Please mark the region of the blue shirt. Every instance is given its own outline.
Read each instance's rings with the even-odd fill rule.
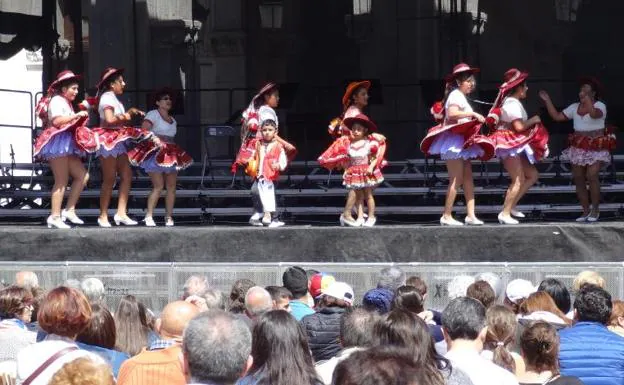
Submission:
[[[289,302],[292,316],[298,321],[301,321],[302,318],[308,315],[316,313],[313,309],[312,309],[305,303],[299,300],[292,300]]]

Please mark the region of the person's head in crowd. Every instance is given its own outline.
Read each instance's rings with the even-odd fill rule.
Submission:
[[[150,331],[156,331],[156,317],[152,311],[144,304],[142,302],[138,302],[139,312],[139,317],[143,326],[147,328],[149,332]]]
[[[404,285],[411,286],[412,286],[416,288],[422,297],[424,302],[426,300],[428,288],[425,281],[420,277],[418,276],[411,276],[406,279],[406,284]]]
[[[305,270],[298,266],[294,266],[289,268],[284,271],[282,278],[283,286],[291,292],[294,300],[302,300],[307,303],[308,291],[308,277]]]
[[[229,302],[229,311],[233,313],[245,313],[245,296],[248,290],[252,287],[257,286],[254,282],[248,279],[238,279],[233,285],[230,293]]]
[[[426,324],[415,314],[409,311],[397,310],[393,310],[378,321],[373,328],[373,336],[375,346],[393,346],[400,347],[408,351],[414,362],[425,372],[428,377],[436,378],[443,381],[439,369],[445,368],[449,366],[449,362],[443,358],[436,352],[431,335]]]
[[[362,347],[369,347],[373,345],[373,329],[376,323],[379,321],[380,317],[376,312],[367,310],[363,308],[358,308],[354,307],[348,309],[342,316],[340,320],[340,333],[341,345],[343,348]]]
[[[530,315],[536,312],[548,312],[560,319],[565,324],[569,325],[571,322],[561,310],[557,306],[549,294],[543,291],[538,291],[533,293],[526,299],[522,303],[519,308],[519,314],[524,315]],[[553,317],[553,322],[558,323],[562,323],[557,321]]]
[[[496,300],[497,300],[503,297],[505,286],[504,288],[503,282],[499,275],[495,273],[491,272],[484,272],[478,274],[474,277],[475,281],[483,281],[487,282],[494,291]]]
[[[15,285],[23,288],[30,289],[34,288],[39,286],[38,276],[34,272],[30,271],[20,271],[15,274]]]
[[[389,312],[392,308],[393,300],[395,296],[394,292],[386,288],[375,288],[366,292],[363,298],[362,302],[362,306],[366,309],[370,311],[375,311],[380,314],[385,314]]]
[[[385,288],[390,290],[394,292],[398,287],[405,285],[406,279],[406,275],[404,271],[397,267],[391,266],[393,267],[387,267],[381,270],[379,274],[378,279],[377,288]]]
[[[583,271],[578,274],[574,279],[573,284],[573,288],[574,292],[578,292],[583,286],[587,284],[596,286],[604,289],[606,285],[604,278],[594,271],[588,271]]]
[[[517,322],[515,314],[508,308],[502,305],[496,305],[487,309],[486,313],[487,325],[487,331],[484,344],[484,349],[493,352],[492,362],[501,367],[515,374],[516,364],[510,352],[513,345],[516,334],[517,326]]]
[[[202,275],[191,275],[186,281],[183,287],[183,293],[182,298],[183,300],[193,295],[196,295],[200,297],[204,297],[207,291],[210,287],[207,277]]]
[[[578,292],[574,301],[575,319],[580,322],[594,322],[606,325],[608,324],[612,309],[612,299],[610,294],[605,290],[597,286],[587,284],[581,287],[581,288]]]
[[[309,278],[308,291],[314,300],[316,305],[318,303],[322,295],[322,291],[330,285],[336,281],[335,277],[331,275],[324,273],[316,273]]]
[[[290,302],[293,298],[292,294],[289,290],[284,287],[280,286],[268,286],[265,288],[271,296],[272,300],[272,306],[273,310],[283,310],[290,311]]]
[[[510,281],[506,288],[505,296],[504,305],[508,307],[517,315],[519,311],[519,307],[523,301],[536,291],[536,289],[530,281],[522,279],[515,279]]]
[[[354,294],[353,290],[350,285],[344,282],[336,281],[327,287],[323,292],[319,306],[320,308],[327,307],[340,307],[344,308],[349,307],[353,305],[354,298]]]
[[[542,281],[538,287],[537,291],[543,291],[549,294],[554,301],[556,305],[563,314],[568,314],[571,309],[571,299],[570,294],[568,290],[564,284],[560,281],[553,278],[549,278]]]
[[[413,286],[406,285],[398,288],[394,297],[392,305],[392,310],[397,309],[414,313],[414,314],[418,314],[424,311],[424,300],[417,288]]]
[[[609,329],[624,337],[624,301],[616,300],[612,302],[612,310],[608,325]]]
[[[16,319],[29,324],[31,321],[34,308],[33,305],[34,300],[30,289],[14,285],[0,290],[0,319]]]
[[[314,269],[308,269],[306,270],[305,270],[308,280],[308,282],[311,278],[313,276],[322,272],[319,271]]]
[[[250,287],[245,296],[245,306],[246,310],[245,312],[250,319],[254,320],[263,314],[273,309],[273,302],[271,296],[269,292],[263,288],[258,286]]]
[[[252,341],[251,331],[247,325],[239,316],[220,310],[212,309],[198,315],[189,322],[184,332],[182,348],[183,352],[184,370],[188,383],[201,384],[219,384],[228,385],[233,384],[244,374],[251,364],[250,356]]]
[[[81,357],[66,363],[51,377],[48,385],[115,385],[115,380],[110,366],[104,362],[96,361],[89,357]]]
[[[521,354],[526,365],[526,370],[539,373],[550,371],[554,377],[559,374],[559,348],[560,346],[558,333],[554,326],[544,321],[537,321],[532,323],[523,330],[520,340],[520,346]]]
[[[76,341],[89,345],[102,347],[107,349],[114,350],[116,343],[116,330],[115,321],[112,315],[108,309],[102,305],[96,303],[91,305],[92,313],[89,325],[77,336]]]
[[[490,307],[495,303],[496,299],[496,295],[493,289],[488,282],[481,280],[472,283],[467,289],[466,296],[477,300],[483,304],[486,309]]]
[[[81,291],[82,289],[80,280],[72,278],[68,279],[63,283],[63,286],[73,288]]]
[[[472,276],[462,275],[453,277],[447,284],[448,297],[450,301],[456,298],[466,296],[466,293],[469,286],[474,282],[474,278]]]
[[[82,291],[88,299],[90,303],[99,303],[103,301],[105,293],[105,289],[102,281],[94,277],[90,277],[83,280],[80,285]]]
[[[227,300],[224,295],[220,290],[216,289],[207,289],[205,293],[204,297],[206,301],[206,305],[207,309],[214,309],[227,310]]]
[[[90,304],[84,294],[77,289],[60,286],[48,292],[38,312],[38,317],[39,327],[48,334],[52,334],[73,339],[87,328],[91,318],[92,312]]]
[[[466,345],[478,351],[483,350],[483,344],[487,330],[486,309],[480,302],[474,299],[466,297],[460,297],[453,300],[447,305],[442,314],[442,323],[445,339],[450,350],[453,349],[453,345],[459,343]]]
[[[199,314],[199,308],[193,304],[186,301],[179,300],[167,304],[156,321],[156,330],[162,339],[169,339],[178,340],[182,339],[183,333],[185,328],[192,319]]]
[[[31,322],[37,322],[38,311],[47,293],[43,288],[39,287],[35,287],[31,289],[31,291],[33,298],[33,310],[31,320]]]
[[[258,383],[275,384],[291,384],[316,385],[320,383],[315,370],[313,360],[305,333],[299,322],[287,312],[283,310],[272,310],[261,316],[253,328],[251,354],[253,359],[253,363],[247,375],[254,376]]]
[[[334,371],[332,385],[440,385],[445,383],[428,377],[421,368],[412,358],[406,350],[391,346],[382,346],[355,352],[337,365]]]
[[[137,355],[147,344],[149,331],[145,317],[145,313],[141,314],[139,303],[135,297],[131,295],[126,295],[121,299],[114,316],[115,320],[117,336],[115,350],[124,352],[131,356]]]

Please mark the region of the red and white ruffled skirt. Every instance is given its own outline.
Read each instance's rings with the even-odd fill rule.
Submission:
[[[375,168],[372,174],[368,173],[369,164],[359,164],[350,166],[346,169],[343,175],[343,185],[348,189],[355,190],[376,187],[384,181],[384,178],[379,167]]]
[[[96,133],[98,141],[98,148],[96,152],[96,156],[107,157],[117,157],[121,155],[126,154],[140,142],[149,138],[154,134],[144,129],[127,126],[123,126],[121,127],[112,127],[110,128],[100,127],[92,129]]]
[[[612,128],[608,128],[603,136],[592,137],[579,133],[574,133],[569,135],[568,140],[570,146],[562,152],[562,158],[569,161],[571,164],[583,166],[591,165],[597,162],[602,162],[606,164],[611,163],[611,151],[615,150],[616,146],[616,138]]]
[[[350,138],[346,135],[341,135],[335,139],[332,143],[317,159],[320,165],[321,166],[328,169],[343,169],[349,160],[348,152],[350,144]]]
[[[145,172],[149,173],[153,172],[160,173],[174,173],[189,167],[194,161],[188,153],[175,143],[169,143],[161,141],[161,145],[157,145],[151,139],[140,143],[128,152],[130,163],[134,166],[141,167]]]
[[[493,157],[494,153],[494,145],[488,137],[480,134],[481,123],[475,120],[473,120],[463,123],[442,125],[444,124],[440,124],[431,128],[421,143],[421,151],[427,155],[438,155],[442,160],[457,159],[462,159],[466,160],[473,159],[487,160]]]
[[[57,127],[51,126],[45,129],[37,138],[35,142],[33,153],[34,158],[38,160],[47,160],[65,156],[72,156],[84,157],[89,153],[95,152],[97,148],[97,141],[95,133],[84,125],[88,117],[82,117],[74,122],[61,127]]]
[[[524,154],[532,165],[548,156],[549,152],[548,146],[549,134],[543,125],[538,123],[532,128],[525,132],[519,133],[511,129],[497,129],[490,137],[494,144],[496,156],[501,159],[518,156]]]

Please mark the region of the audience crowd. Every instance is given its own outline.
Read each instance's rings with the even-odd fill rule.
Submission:
[[[17,273],[14,284],[0,290],[0,385],[226,385],[611,385],[624,385],[624,302],[612,299],[602,276],[589,270],[579,273],[570,289],[553,277],[537,283],[515,278],[505,286],[502,278],[492,273],[456,276],[447,283],[448,302],[443,309],[427,309],[427,282],[418,276],[408,276],[396,266],[380,270],[376,286],[357,299],[350,283],[340,281],[330,274],[292,266],[283,273],[283,286],[260,287],[247,278],[236,281],[228,295],[211,287],[207,276],[193,275],[185,282],[180,299],[170,302],[162,309],[150,309],[130,294],[123,297],[115,309],[107,309],[104,283],[92,277],[47,290],[40,288],[36,274],[26,271]]]

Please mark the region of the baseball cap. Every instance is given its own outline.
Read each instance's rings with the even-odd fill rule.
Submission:
[[[339,282],[338,281],[331,283],[324,291],[323,289],[321,294],[344,300],[347,304],[352,305],[354,298],[354,294],[353,290],[351,286],[344,282]]]

